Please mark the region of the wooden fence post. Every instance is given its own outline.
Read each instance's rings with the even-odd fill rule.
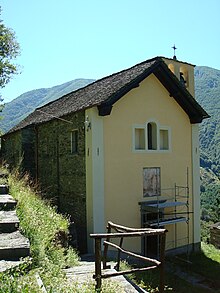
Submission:
[[[107,259],[108,245],[106,244],[104,244],[103,260],[103,269],[107,269],[111,267],[109,266],[107,266]],[[108,224],[107,229],[107,233],[110,234],[111,232],[111,227],[109,223]],[[105,239],[109,242],[110,241],[110,237],[108,237]]]
[[[120,250],[118,250],[117,262],[116,269],[118,272],[120,268]],[[123,237],[121,237],[119,247],[122,248],[123,241]]]
[[[160,267],[160,280],[159,289],[159,293],[163,293],[164,291],[164,269],[165,253],[165,249],[166,237],[166,233],[162,235],[160,235],[161,240],[160,247],[160,261],[161,263],[159,269]]]
[[[99,292],[101,292],[101,238],[95,238],[95,274],[96,286],[96,290]]]

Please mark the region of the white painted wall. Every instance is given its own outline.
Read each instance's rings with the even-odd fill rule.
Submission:
[[[193,219],[193,232],[194,230],[193,237],[194,237],[193,242],[195,243],[199,243],[200,241],[200,162],[199,141],[199,124],[192,124],[192,177],[193,199],[193,212],[194,210]]]
[[[85,114],[86,118],[91,124],[91,128],[85,127],[86,139],[86,179],[87,201],[87,216],[88,252],[93,252],[94,245],[93,240],[90,239],[89,234],[92,233],[101,233],[105,232],[104,204],[104,157],[103,134],[103,117],[98,116],[98,112],[97,107],[86,110]]]

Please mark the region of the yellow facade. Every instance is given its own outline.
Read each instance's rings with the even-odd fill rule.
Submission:
[[[115,103],[110,115],[102,117],[98,116],[98,112],[96,108],[87,110],[87,114],[91,122],[91,130],[87,134],[87,173],[88,177],[87,196],[87,202],[88,233],[100,232],[104,231],[108,220],[122,225],[140,228],[141,224],[140,209],[139,202],[146,200],[152,200],[152,197],[149,198],[143,197],[143,168],[148,167],[160,167],[161,173],[161,189],[169,189],[174,187],[175,183],[179,185],[186,185],[186,173],[188,169],[190,203],[189,210],[193,211],[192,186],[192,126],[188,116],[164,87],[152,73],[151,75],[141,82],[139,86],[128,93]],[[145,127],[147,123],[153,121],[158,128],[167,130],[169,135],[169,148],[164,150],[159,149],[155,150],[136,150],[134,129],[138,126]],[[173,242],[176,225],[168,225],[167,245],[167,249],[175,248]],[[136,240],[129,241],[126,247],[140,253],[141,247],[140,240]],[[179,239],[185,238],[187,232],[186,223],[179,223],[179,228],[176,233]],[[193,243],[193,219],[189,220],[189,242]],[[172,197],[173,193],[166,192],[167,197]],[[179,246],[187,244],[188,243],[184,240]],[[92,249],[92,244],[90,243],[88,248]],[[101,183],[101,187],[96,187]],[[98,127],[99,131],[94,130]],[[97,223],[94,222],[96,218]]]
[[[138,202],[147,199],[143,197],[143,177],[142,173],[144,167],[161,167],[161,188],[164,189],[174,187],[175,182],[182,184],[186,184],[186,168],[191,166],[191,126],[188,117],[174,100],[170,98],[169,94],[154,76],[152,75],[140,84],[139,88],[132,91],[125,96],[115,104],[110,116],[104,118],[105,172],[105,215],[106,219],[124,225],[134,227],[140,227],[140,209]],[[170,151],[145,151],[141,152],[133,150],[133,134],[132,129],[135,124],[145,124],[150,120],[155,120],[161,125],[170,127],[171,137]]]

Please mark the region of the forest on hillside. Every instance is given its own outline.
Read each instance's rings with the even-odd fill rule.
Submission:
[[[220,114],[220,71],[212,68],[206,67],[196,67],[195,72],[195,84],[196,98],[198,101],[208,113],[210,116],[210,118],[203,121],[200,127],[200,135],[201,157],[201,167],[207,168],[211,170],[216,176],[220,177]]]
[[[220,71],[209,67],[195,67],[195,86],[196,98],[198,101],[208,113],[210,115],[210,119],[205,119],[200,126],[200,144],[201,156],[200,160],[201,172],[201,217],[204,237],[209,239],[209,226],[213,223],[220,222],[220,114]]]

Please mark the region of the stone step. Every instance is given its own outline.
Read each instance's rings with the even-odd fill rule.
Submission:
[[[5,184],[0,184],[0,195],[8,194],[9,192],[9,186]]]
[[[11,195],[7,194],[0,194],[0,211],[3,210],[11,210],[15,209],[17,202]]]
[[[19,220],[16,214],[16,211],[14,210],[12,211],[0,211],[0,233],[8,233],[13,232],[17,230],[18,230],[19,226]]]
[[[25,262],[24,260],[0,260],[0,273],[11,270],[12,269],[17,268],[22,265],[26,263]]]
[[[30,255],[30,245],[29,240],[25,237],[18,231],[10,233],[4,233],[0,234],[0,260],[17,260],[21,258],[26,257]]]

